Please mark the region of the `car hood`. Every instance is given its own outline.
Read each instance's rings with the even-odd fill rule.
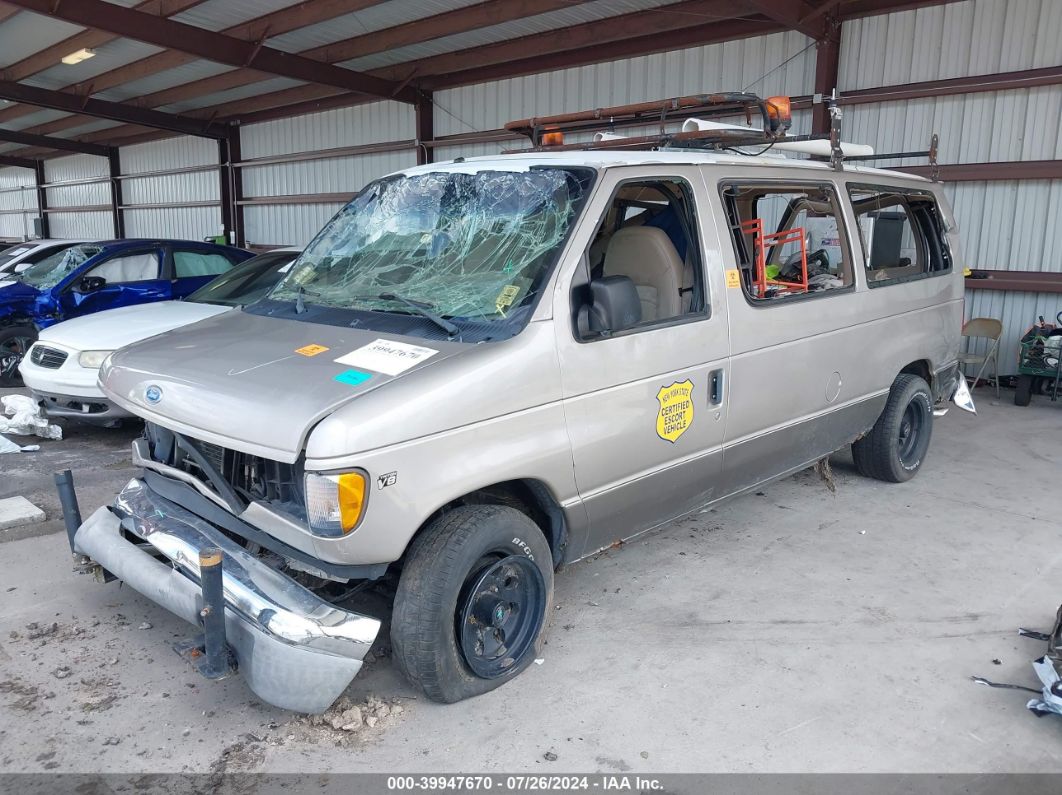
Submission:
[[[300,455],[308,432],[324,417],[359,396],[426,369],[437,367],[441,362],[477,346],[461,343],[429,341],[372,331],[266,317],[238,311],[225,313],[129,346],[110,356],[99,377],[105,393],[121,406],[139,416],[195,438],[279,461],[294,462]],[[335,361],[379,340],[427,349],[431,354],[413,363],[400,357],[374,362],[392,371],[393,375],[365,365],[364,353],[353,364]]]
[[[66,321],[41,331],[39,339],[77,351],[94,350],[115,350],[145,339],[230,311],[231,307],[202,303],[171,301],[118,308]]]
[[[40,291],[33,287],[20,282],[0,277],[0,303],[9,303],[20,302],[31,300],[40,295]]]

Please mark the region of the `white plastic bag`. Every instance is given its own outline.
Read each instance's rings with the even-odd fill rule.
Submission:
[[[3,407],[3,411],[0,417],[0,433],[9,433],[15,435],[35,435],[45,439],[62,440],[62,429],[57,425],[51,424],[48,419],[42,416],[40,408],[32,398],[22,395],[8,395],[0,399],[0,403]]]

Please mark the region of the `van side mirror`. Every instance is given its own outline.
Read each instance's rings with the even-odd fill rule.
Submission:
[[[642,321],[641,301],[634,283],[628,276],[605,276],[591,281],[589,285],[589,301],[579,309],[578,324],[580,336],[608,335],[635,326]]]
[[[81,293],[89,293],[97,291],[105,287],[107,282],[103,277],[92,276],[83,277],[78,283],[77,291]]]

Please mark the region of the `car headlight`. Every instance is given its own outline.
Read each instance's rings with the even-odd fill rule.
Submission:
[[[367,479],[364,473],[356,471],[335,475],[322,475],[307,473],[304,480],[307,517],[311,533],[325,537],[341,537],[350,533],[357,527],[363,515],[367,496]]]
[[[99,369],[106,359],[113,351],[109,350],[97,350],[93,351],[84,351],[79,354],[78,359],[80,366],[91,369]]]

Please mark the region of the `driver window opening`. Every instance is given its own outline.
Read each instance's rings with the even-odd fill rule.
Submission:
[[[847,288],[853,284],[852,267],[834,190],[827,186],[724,185],[723,194],[743,288],[747,297],[755,301],[771,301]]]
[[[706,301],[696,235],[692,193],[687,182],[675,179],[660,179],[625,183],[618,188],[603,216],[588,251],[591,283],[618,278],[630,279],[636,291],[641,317],[630,326],[648,326],[706,312]]]

